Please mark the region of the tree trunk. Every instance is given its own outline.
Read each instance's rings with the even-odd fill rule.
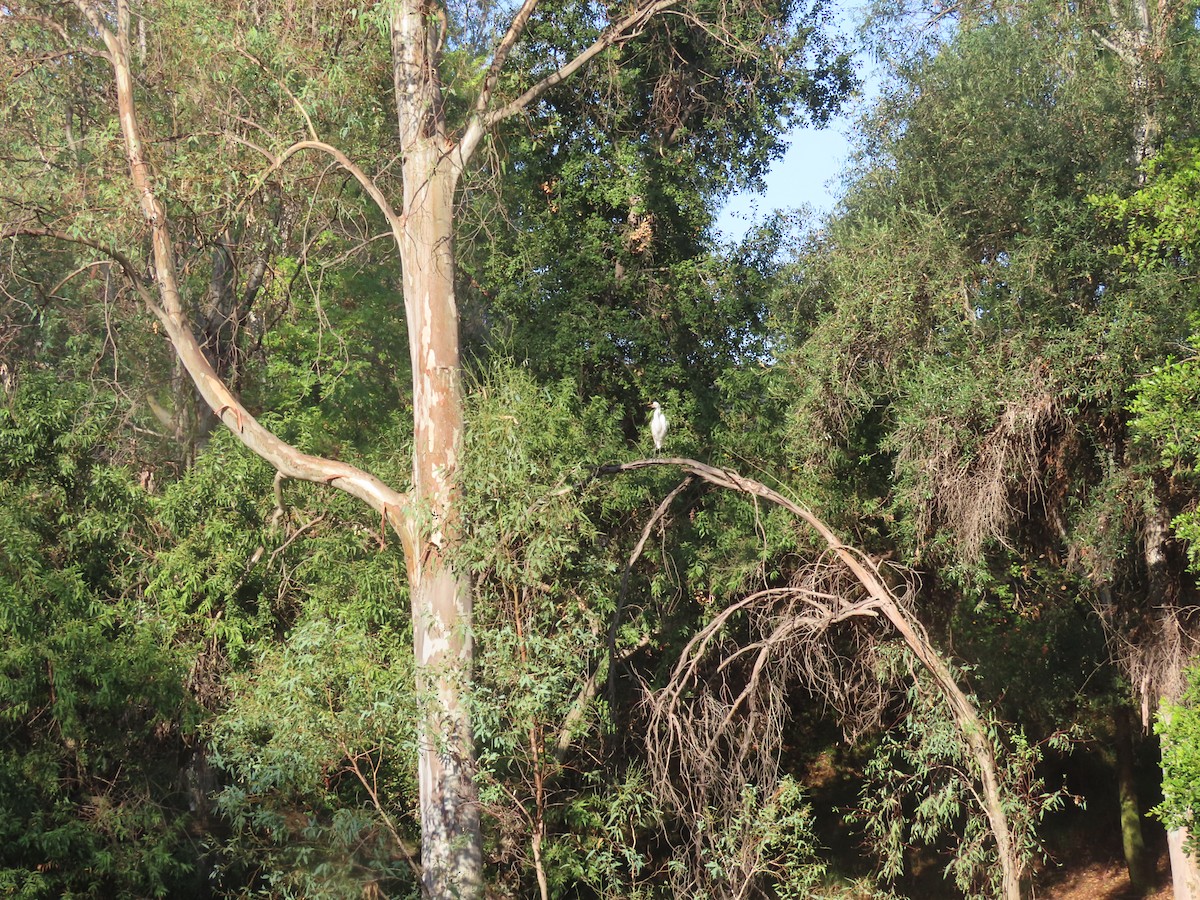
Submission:
[[[1141,688],[1144,720],[1148,721],[1155,702],[1159,703],[1158,709],[1166,713],[1161,700],[1174,701],[1178,698],[1184,651],[1177,638],[1178,612],[1171,594],[1171,573],[1166,549],[1170,526],[1166,510],[1153,499],[1147,508],[1147,517],[1143,530],[1143,556],[1147,572],[1147,603],[1150,608],[1162,612],[1158,618],[1155,651],[1144,665]],[[1175,900],[1200,900],[1200,873],[1195,856],[1184,851],[1189,835],[1187,828],[1177,828],[1168,831],[1168,846]]]
[[[412,595],[412,615],[418,689],[424,708],[419,745],[419,773],[424,889],[431,898],[476,898],[482,891],[482,853],[472,734],[466,697],[472,664],[471,597],[469,578],[453,569],[451,559],[457,525],[455,476],[461,444],[463,419],[457,316],[453,278],[452,215],[457,171],[434,141],[428,139],[405,155],[405,233],[401,251],[413,381],[414,424],[413,493],[421,529],[407,562]]]
[[[1133,732],[1128,708],[1123,704],[1114,708],[1113,717],[1121,828],[1124,856],[1131,886],[1139,895],[1147,893],[1151,885],[1151,874],[1148,864],[1141,822],[1142,813],[1138,799],[1134,775],[1134,757]]]
[[[1168,831],[1168,844],[1174,896],[1175,900],[1200,900],[1200,868],[1197,864],[1196,856],[1186,852],[1185,846],[1188,836],[1187,829],[1175,828]]]
[[[1152,25],[1148,0],[1134,0],[1133,7],[1135,26],[1130,32],[1127,44],[1131,49],[1130,94],[1134,104],[1136,119],[1135,124],[1132,162],[1137,167],[1143,167],[1157,152],[1160,135],[1160,126],[1158,121],[1156,80],[1151,57],[1156,55],[1155,34]],[[1139,182],[1144,182],[1146,172],[1139,171]]]

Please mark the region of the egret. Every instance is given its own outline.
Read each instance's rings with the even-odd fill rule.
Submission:
[[[656,452],[661,451],[668,428],[668,421],[663,412],[659,403],[655,401],[650,404],[653,411],[650,423],[650,429]]]

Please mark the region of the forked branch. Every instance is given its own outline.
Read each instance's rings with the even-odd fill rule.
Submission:
[[[565,81],[606,50],[637,35],[652,18],[660,12],[678,4],[681,0],[651,0],[638,3],[630,13],[607,28],[590,45],[564,64],[531,86],[514,100],[494,108],[490,107],[494,87],[509,53],[532,14],[535,4],[527,0],[518,11],[494,55],[492,63],[477,101],[475,113],[459,144],[459,165],[464,165],[482,139],[494,126],[526,109],[553,87]]]
[[[206,403],[248,448],[275,467],[284,477],[332,485],[362,500],[386,518],[401,537],[410,559],[414,537],[406,497],[374,476],[348,464],[303,453],[260,424],[241,403],[214,370],[195,337],[180,294],[179,279],[170,222],[145,154],[142,133],[135,102],[133,74],[129,59],[128,15],[117,15],[117,34],[109,26],[111,21],[86,0],[77,0],[76,5],[105,45],[113,69],[118,114],[133,190],[151,234],[152,252],[160,304],[149,304],[161,323],[179,359]],[[143,297],[148,289],[123,256],[107,251],[119,263]],[[329,150],[318,142],[302,142],[292,148],[292,153],[307,147]]]

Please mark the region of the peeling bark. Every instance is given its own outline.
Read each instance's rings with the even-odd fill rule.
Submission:
[[[341,462],[302,453],[261,425],[241,403],[223,376],[231,374],[220,353],[208,356],[183,303],[170,223],[146,155],[136,106],[131,58],[132,17],[129,0],[117,0],[115,17],[86,0],[74,4],[105,49],[76,48],[106,59],[112,67],[118,116],[133,192],[148,230],[155,277],[152,284],[127,255],[98,241],[31,224],[9,232],[73,241],[104,251],[116,262],[163,327],[183,370],[210,411],[252,451],[275,467],[281,477],[332,485],[366,502],[401,536],[410,583],[418,690],[425,707],[420,728],[419,769],[424,895],[473,899],[482,895],[482,856],[473,741],[467,701],[473,652],[470,585],[466,574],[454,568],[457,498],[455,480],[462,445],[463,415],[458,314],[454,294],[453,218],[456,187],[464,167],[489,130],[527,107],[611,47],[639,32],[650,19],[680,0],[637,0],[585,47],[511,100],[500,102],[495,93],[502,71],[535,9],[538,0],[524,0],[496,49],[468,118],[457,137],[448,133],[438,65],[445,45],[446,11],[436,0],[399,0],[391,5],[390,33],[404,206],[399,216],[378,186],[342,152],[318,138],[308,120],[310,136],[277,155],[258,147],[271,161],[264,178],[303,149],[327,154],[358,181],[389,223],[401,262],[413,385],[414,435],[412,495],[397,491],[369,473]],[[238,327],[236,308],[225,317],[232,286],[218,250],[212,275],[213,315],[200,325],[216,346]],[[244,307],[261,283],[266,261],[250,273]],[[139,16],[136,30],[137,54],[144,54],[145,27]],[[47,20],[58,37],[71,44],[67,30]]]

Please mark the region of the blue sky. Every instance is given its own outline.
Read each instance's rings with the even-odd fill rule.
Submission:
[[[857,95],[847,102],[843,115],[836,117],[823,129],[801,128],[790,134],[788,151],[774,165],[766,177],[767,186],[763,193],[741,192],[732,196],[718,217],[717,228],[727,241],[738,241],[751,226],[764,220],[774,212],[808,206],[818,218],[831,211],[839,196],[840,189],[839,178],[851,153],[850,134],[859,115],[878,95],[882,78],[875,65],[866,60],[860,47],[855,54],[862,85]],[[862,0],[841,0],[834,14],[835,27],[854,44],[853,36],[866,11]]]
[[[787,153],[775,163],[766,177],[767,187],[764,193],[741,192],[732,196],[718,217],[718,228],[726,240],[738,241],[751,226],[765,219],[776,210],[786,210],[808,205],[818,217],[831,210],[838,196],[839,176],[850,153],[848,134],[852,124],[849,116],[835,118],[825,129],[802,128],[792,133]]]

